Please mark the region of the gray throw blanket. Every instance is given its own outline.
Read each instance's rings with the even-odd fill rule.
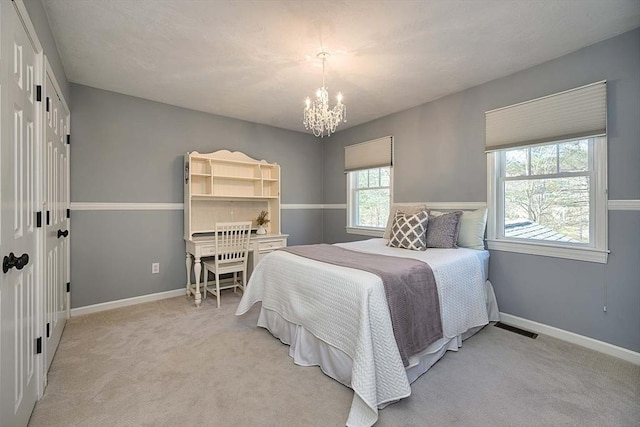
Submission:
[[[288,247],[280,249],[296,255],[327,263],[366,271],[378,275],[382,280],[390,312],[394,335],[404,366],[408,366],[409,357],[422,351],[443,336],[438,293],[432,269],[427,263],[411,259],[359,252],[327,244],[318,244]]]

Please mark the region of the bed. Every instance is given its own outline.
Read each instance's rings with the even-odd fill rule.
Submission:
[[[411,394],[410,384],[426,371],[449,350],[456,351],[462,346],[462,341],[475,333],[491,321],[498,321],[498,309],[491,284],[488,280],[488,251],[462,248],[414,251],[389,247],[386,239],[371,239],[335,245],[350,250],[426,261],[433,271],[440,301],[443,337],[431,344],[423,351],[410,357],[408,365],[403,365],[394,336],[382,279],[367,271],[327,264],[283,251],[276,251],[265,256],[252,275],[235,315],[244,315],[256,302],[263,302],[257,325],[267,329],[284,343],[290,345],[290,354],[296,364],[307,366],[319,366],[325,374],[354,390],[354,397],[346,425],[351,426],[371,426],[378,420],[378,410]]]

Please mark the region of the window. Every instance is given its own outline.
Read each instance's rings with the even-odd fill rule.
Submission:
[[[391,167],[382,167],[348,172],[348,213],[349,217],[348,228],[350,232],[377,236],[384,231],[389,215],[391,200],[391,186],[392,176]]]
[[[389,214],[392,196],[393,136],[388,136],[351,145],[345,146],[345,173],[347,177],[347,224],[346,228],[348,233],[379,237],[383,236]]]
[[[510,107],[487,112],[488,194],[490,209],[487,234],[489,249],[607,263],[606,130],[606,87],[600,82],[595,84]],[[579,134],[574,137],[560,137],[568,134]],[[585,130],[575,129],[587,123]],[[563,109],[552,108],[561,104]],[[560,130],[548,131],[554,127]]]

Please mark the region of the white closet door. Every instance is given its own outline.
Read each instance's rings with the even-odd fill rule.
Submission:
[[[27,424],[37,398],[38,364],[36,353],[37,312],[36,271],[37,250],[36,205],[36,97],[35,80],[36,72],[36,51],[22,24],[13,3],[9,0],[0,0],[1,29],[0,34],[0,91],[1,95],[0,110],[1,115],[0,184],[0,256],[4,262],[0,277],[0,426],[23,426]]]
[[[62,334],[67,317],[68,301],[67,295],[69,243],[69,221],[67,217],[68,196],[68,146],[66,142],[68,133],[69,114],[56,90],[51,73],[47,70],[45,81],[44,95],[45,109],[43,122],[44,126],[45,200],[45,249],[44,270],[45,346],[46,360],[45,373],[48,371]]]

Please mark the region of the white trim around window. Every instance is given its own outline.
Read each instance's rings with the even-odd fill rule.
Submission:
[[[500,179],[500,151],[487,153],[487,193],[489,208],[489,215],[487,225],[487,242],[489,250],[495,250],[592,262],[601,263],[606,263],[608,258],[607,223],[608,219],[607,210],[607,150],[606,137],[596,137],[593,142],[593,168],[591,188],[592,211],[591,222],[593,232],[591,241],[589,245],[565,244],[536,240],[528,241],[504,237],[502,223],[499,216],[501,211],[500,197],[504,197],[503,192],[499,191]]]
[[[359,171],[351,171],[346,173],[346,182],[347,200],[346,211],[347,217],[345,231],[349,234],[362,235],[372,237],[383,237],[386,227],[386,221],[384,226],[379,228],[375,227],[357,226],[355,218],[356,213],[355,210],[356,208],[354,183],[352,183],[353,174]],[[390,195],[389,200],[389,208],[391,207],[393,200],[393,172],[394,168],[392,166],[388,166],[389,170],[389,191]]]
[[[345,231],[349,234],[361,235],[365,236],[383,238],[385,229],[372,228],[358,227],[347,226]]]
[[[509,252],[514,252],[523,254],[543,256],[576,260],[600,263],[606,263],[609,251],[605,250],[603,251],[591,248],[567,247],[563,247],[556,245],[539,242],[519,242],[509,241],[502,239],[487,239],[488,249]]]

